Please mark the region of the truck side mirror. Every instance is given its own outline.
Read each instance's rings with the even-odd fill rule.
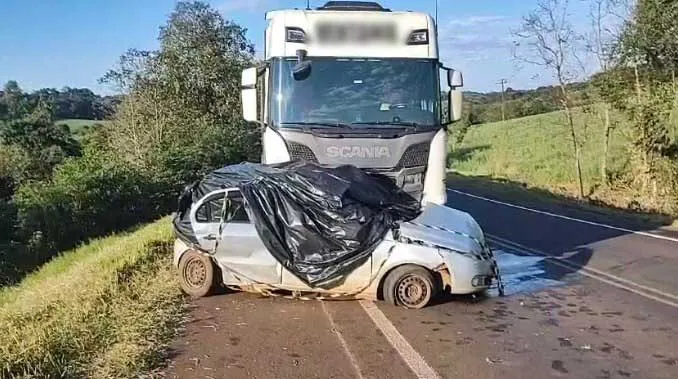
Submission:
[[[311,62],[309,61],[305,61],[295,64],[295,65],[292,70],[294,79],[297,81],[302,81],[308,78],[311,72]]]
[[[463,97],[463,93],[460,88],[464,86],[462,72],[449,68],[442,67],[447,71],[447,81],[450,88],[448,95],[448,104],[447,102],[448,116],[444,124],[447,125],[460,120],[462,117]]]
[[[456,89],[460,87],[463,87],[463,76],[461,72],[453,69],[449,69],[447,70],[447,74],[448,86],[452,89]]]
[[[301,81],[307,79],[311,72],[312,65],[310,60],[306,60],[307,50],[297,50],[296,53],[297,58],[297,62],[292,70],[293,78],[297,81]]]
[[[259,122],[257,108],[257,91],[256,87],[257,79],[257,70],[256,66],[251,68],[248,68],[242,71],[241,82],[241,94],[243,118],[249,122]]]
[[[462,91],[458,89],[454,89],[449,91],[448,96],[448,105],[449,123],[459,121],[462,117],[463,95]]]

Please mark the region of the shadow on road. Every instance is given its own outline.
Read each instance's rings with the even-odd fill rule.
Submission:
[[[539,210],[556,213],[563,215],[640,231],[648,231],[671,225],[675,219],[671,216],[664,214],[643,212],[609,206],[587,200],[580,200],[556,194],[544,189],[528,187],[525,183],[504,179],[496,179],[484,176],[467,176],[456,173],[448,175],[448,188],[454,189]]]
[[[634,231],[653,232],[672,223],[672,218],[665,215],[642,213],[610,208],[605,208],[554,194],[544,190],[527,188],[523,184],[510,181],[499,181],[484,177],[472,177],[455,174],[448,177],[448,188],[462,192],[448,191],[448,206],[468,212],[476,219],[489,237],[496,236],[537,250],[553,258],[537,257],[516,247],[496,246],[504,256],[499,255],[497,259],[505,277],[507,288],[514,286],[532,293],[530,286],[553,285],[563,282],[589,263],[594,254],[601,254],[601,250],[596,248],[600,243],[630,234]],[[483,200],[462,193],[467,193],[536,210],[612,226],[618,228],[603,227],[541,214]],[[567,267],[553,264],[559,260],[567,260]],[[662,231],[661,234],[675,236],[673,231]],[[646,242],[660,244],[664,241],[652,240]]]

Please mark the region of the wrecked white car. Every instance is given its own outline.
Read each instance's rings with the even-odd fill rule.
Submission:
[[[317,167],[293,168],[296,180],[290,180],[289,167],[271,182],[261,179],[259,168],[243,176],[243,166],[238,166],[238,181],[250,185],[213,189],[215,183],[233,175],[234,167],[227,173],[222,172],[193,186],[184,197],[193,199],[175,219],[175,230],[178,235],[174,250],[174,264],[179,270],[182,289],[192,297],[206,296],[217,286],[267,293],[286,291],[299,295],[311,293],[323,297],[344,297],[378,299],[409,308],[423,308],[444,291],[455,294],[469,294],[487,290],[498,278],[495,261],[479,226],[470,215],[452,208],[431,204],[419,209],[414,215],[400,209],[397,213],[411,216],[391,222],[380,232],[384,218],[380,212],[359,211],[365,204],[352,202],[347,197],[350,190],[340,190],[344,201],[338,206],[351,208],[346,219],[339,220],[337,214],[326,209],[338,209],[333,196],[327,197],[327,204],[319,205],[322,215],[329,213],[336,224],[329,222],[319,226],[321,217],[307,209],[313,207],[306,202],[298,208],[293,207],[303,195],[296,193],[293,200],[279,201],[289,192],[295,193],[294,182],[313,187],[316,195],[320,176]],[[358,239],[375,241],[368,246],[357,247],[352,244]],[[281,190],[270,183],[281,184],[280,177],[290,186]],[[346,242],[346,235],[352,235],[348,243],[337,245],[335,241]],[[258,187],[267,187],[270,192],[261,193]],[[286,243],[290,244],[290,254],[282,256],[287,250]],[[266,218],[260,212],[269,207]],[[370,226],[369,215],[377,220]],[[342,179],[341,175],[335,175],[331,180]],[[355,179],[356,172],[351,170],[351,179]],[[326,198],[327,192],[314,200]]]

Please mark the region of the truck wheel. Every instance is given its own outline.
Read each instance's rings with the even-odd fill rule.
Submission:
[[[435,298],[439,292],[433,274],[428,270],[422,267],[413,265],[406,265],[398,267],[388,274],[384,282],[383,291],[384,300],[396,306],[402,306],[409,309],[420,309],[428,305],[431,299]]]
[[[215,267],[211,259],[205,255],[194,251],[188,251],[182,257],[179,263],[180,284],[183,291],[190,296],[194,298],[203,297],[211,293],[215,285]]]

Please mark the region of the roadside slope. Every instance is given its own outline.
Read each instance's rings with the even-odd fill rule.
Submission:
[[[162,354],[173,337],[183,311],[183,299],[174,280],[170,265],[172,232],[167,218],[130,233],[99,239],[55,259],[14,287],[5,288],[0,294],[0,377],[132,377],[162,363]]]
[[[554,112],[493,123],[474,125],[468,131],[462,144],[451,150],[448,158],[450,167],[462,173],[504,178],[527,183],[543,188],[568,192],[576,190],[576,183],[571,142],[562,112]],[[576,111],[575,118],[577,130],[585,141],[582,150],[582,173],[586,189],[600,182],[600,170],[603,145],[603,130],[595,116],[582,113],[580,109]],[[611,145],[608,164],[610,170],[621,169],[627,158],[623,148],[625,140],[620,128],[616,128],[610,139]]]
[[[505,179],[517,183],[523,183],[527,186],[546,190],[556,194],[572,197],[579,195],[571,142],[568,130],[565,126],[563,112],[554,112],[500,122],[471,126],[462,144],[452,145],[448,157],[448,168],[463,175],[486,176],[495,179]],[[604,145],[604,131],[600,121],[595,114],[583,113],[580,108],[575,113],[576,128],[583,143],[581,150],[581,160],[584,191],[591,201],[625,209],[642,209],[647,211],[676,212],[675,202],[668,197],[651,199],[634,189],[630,172],[630,156],[626,149],[628,128],[619,115],[613,114],[613,121],[617,127],[612,131],[607,162],[608,176],[613,183],[608,186],[602,185],[601,170]]]

